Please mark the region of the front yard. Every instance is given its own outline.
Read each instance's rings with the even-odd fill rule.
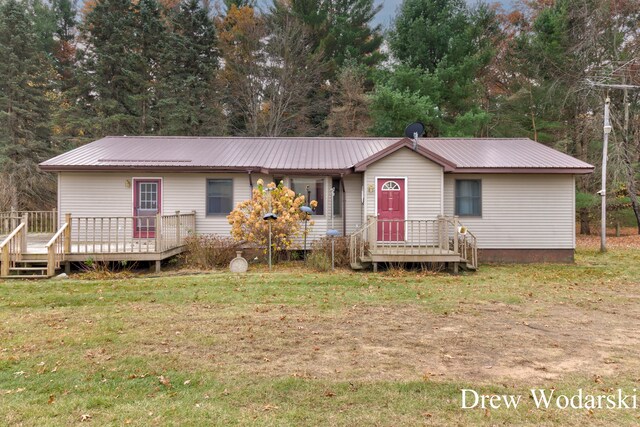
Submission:
[[[280,267],[273,273],[256,270],[242,277],[223,273],[160,276],[104,281],[0,282],[0,424],[41,426],[74,424],[115,425],[408,425],[529,424],[534,425],[639,424],[640,410],[538,410],[527,396],[531,387],[552,389],[573,394],[580,388],[589,393],[604,393],[620,388],[631,392],[640,378],[640,248],[631,246],[602,255],[589,248],[579,249],[576,265],[484,266],[478,273],[453,276],[392,271],[378,274],[342,271],[334,274],[308,273],[299,268]],[[517,409],[460,409],[462,387],[488,394],[521,394],[526,398]]]

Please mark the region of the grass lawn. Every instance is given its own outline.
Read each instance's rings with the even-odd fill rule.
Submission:
[[[41,426],[79,424],[110,425],[486,425],[635,425],[640,423],[640,410],[537,410],[529,396],[529,388],[556,388],[556,393],[609,393],[620,387],[631,392],[640,379],[640,248],[623,248],[602,255],[591,249],[579,249],[576,265],[483,266],[478,273],[458,275],[391,272],[377,274],[343,271],[332,274],[307,273],[296,267],[279,267],[273,274],[254,269],[244,277],[221,273],[134,278],[102,281],[70,281],[0,282],[0,424]],[[462,387],[488,394],[523,394],[519,409],[460,409]]]

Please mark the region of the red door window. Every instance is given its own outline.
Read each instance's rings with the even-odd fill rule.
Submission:
[[[405,179],[378,179],[377,198],[378,232],[378,241],[403,241],[405,234]]]
[[[157,179],[148,180],[139,179],[141,180],[134,180],[134,237],[139,238],[155,238],[156,216],[161,210],[161,180]]]

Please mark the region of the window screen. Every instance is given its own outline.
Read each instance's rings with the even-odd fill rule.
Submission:
[[[481,216],[482,212],[481,207],[481,180],[456,180],[456,185],[455,210],[455,214],[461,216]]]
[[[207,182],[207,215],[228,215],[233,209],[233,181],[230,179],[209,179]]]

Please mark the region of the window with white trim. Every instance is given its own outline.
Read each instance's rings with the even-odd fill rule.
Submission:
[[[381,190],[384,191],[400,191],[401,189],[400,185],[395,181],[386,181],[382,186]]]
[[[481,180],[456,180],[455,185],[455,214],[459,216],[475,216],[479,217],[482,215],[481,184]]]
[[[233,209],[233,179],[207,179],[207,215],[228,215]]]
[[[332,187],[335,191],[335,195],[333,201],[333,214],[337,216],[341,215],[342,195],[341,191],[340,178],[332,178]]]
[[[308,204],[311,200],[316,200],[318,204],[314,212],[315,215],[324,215],[324,178],[317,179],[309,178],[290,178],[290,188],[297,194],[301,194],[305,196],[305,204]]]

